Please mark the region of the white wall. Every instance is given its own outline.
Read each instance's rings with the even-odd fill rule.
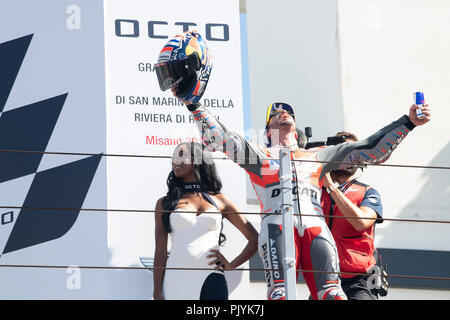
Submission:
[[[291,104],[295,111],[297,126],[302,129],[306,126],[313,126],[313,140],[321,140],[342,128],[343,122],[339,69],[339,58],[336,38],[337,34],[337,9],[335,0],[296,1],[286,0],[247,0],[248,45],[250,84],[250,96],[253,128],[258,129],[265,128],[265,113],[268,105],[274,102],[285,102]]]
[[[387,0],[367,1],[347,0],[338,2],[340,55],[344,121],[344,128],[363,138],[404,113],[412,103],[412,91],[422,91],[433,110],[433,119],[430,124],[414,129],[393,154],[387,164],[431,165],[448,166],[450,157],[450,128],[446,122],[449,118],[448,99],[448,84],[450,80],[450,44],[447,37],[450,32],[450,2],[445,0],[424,1],[420,0]],[[450,205],[449,197],[450,193],[448,181],[450,174],[449,170],[382,168],[370,167],[361,179],[373,185],[381,192],[385,217],[417,219],[449,219]],[[377,244],[382,247],[434,250],[450,250],[449,225],[416,223],[385,222],[377,230]]]

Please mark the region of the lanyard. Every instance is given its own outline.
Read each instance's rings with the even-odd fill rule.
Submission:
[[[220,211],[219,207],[218,206],[213,199],[209,193],[204,190],[200,184],[196,183],[185,183],[183,187],[184,193],[189,192],[201,192],[205,199],[211,203],[215,207]]]
[[[334,209],[336,204],[335,203],[330,193],[330,205],[328,225],[330,231],[332,230],[333,216]],[[353,184],[356,182],[356,179],[354,179],[344,185],[343,187],[339,186],[338,189],[343,193]]]

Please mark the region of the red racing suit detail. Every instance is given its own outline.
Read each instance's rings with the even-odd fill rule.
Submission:
[[[334,146],[307,149],[291,148],[292,169],[295,239],[297,254],[297,271],[300,266],[313,299],[340,299],[345,297],[340,285],[339,270],[339,260],[335,242],[326,224],[320,203],[323,174],[353,165],[362,165],[370,163],[379,163],[385,161],[393,150],[414,126],[405,115],[398,120],[380,130],[366,139],[355,142],[349,142]],[[279,154],[280,146],[265,148],[252,144],[236,133],[229,131],[202,106],[198,103],[194,108],[190,107],[195,122],[200,131],[203,143],[212,151],[221,151],[246,171],[260,202],[262,219],[259,237],[259,251],[265,270],[268,298],[283,298],[284,278],[282,268],[282,239],[281,235],[282,215],[272,213],[281,212],[281,194],[279,174]],[[311,272],[313,270],[326,272]]]

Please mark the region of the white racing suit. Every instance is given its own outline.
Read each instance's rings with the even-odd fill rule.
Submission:
[[[299,148],[291,149],[291,160],[309,160],[307,161],[292,161],[292,170],[294,221],[294,233],[296,252],[296,271],[301,270],[313,299],[345,299],[346,297],[340,285],[338,252],[331,233],[326,224],[320,202],[324,173],[350,166],[328,162],[350,163],[356,165],[385,162],[393,150],[414,127],[407,116],[404,116],[364,140],[305,150]],[[268,300],[285,299],[282,244],[282,215],[272,213],[280,212],[282,203],[279,174],[279,147],[264,148],[250,143],[238,134],[229,131],[200,104],[187,106],[192,113],[196,124],[200,130],[203,142],[211,151],[221,151],[245,170],[249,176],[260,203],[262,220],[259,238],[259,251],[265,270]]]

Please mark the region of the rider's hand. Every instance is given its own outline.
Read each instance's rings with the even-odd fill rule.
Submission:
[[[424,117],[420,118],[417,117],[416,111],[419,107],[420,106],[414,104],[410,107],[408,116],[410,120],[415,126],[419,126],[423,125],[431,120],[431,110],[428,104],[424,104],[422,107],[422,112],[424,115]]]

